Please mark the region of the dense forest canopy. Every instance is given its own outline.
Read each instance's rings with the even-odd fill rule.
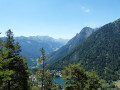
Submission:
[[[53,62],[49,68],[49,69],[53,69],[62,70],[63,68],[63,66],[67,66],[70,63],[76,63],[81,62],[83,67],[87,70],[92,70],[90,69],[96,70],[97,73],[100,77],[105,79],[106,80],[117,80],[119,79],[120,69],[120,36],[120,19],[117,20],[111,23],[105,25],[100,28],[89,37],[82,43],[69,52],[66,56],[62,57],[59,61],[55,62]]]

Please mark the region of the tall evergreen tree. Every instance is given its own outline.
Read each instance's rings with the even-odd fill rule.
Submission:
[[[6,37],[3,45],[5,47],[8,52],[8,57],[6,58],[13,58],[15,59],[11,60],[7,68],[10,70],[13,70],[14,72],[15,73],[11,75],[11,79],[12,80],[8,81],[8,90],[18,89],[21,90],[27,90],[27,81],[28,77],[27,68],[26,59],[19,55],[21,51],[21,47],[18,42],[15,43],[13,35],[13,32],[10,30],[9,29],[6,33]]]
[[[45,62],[46,58],[44,49],[42,47],[41,51],[42,55],[43,56],[39,57],[38,61],[42,66],[42,68],[39,68],[37,72],[36,71],[36,76],[38,80],[42,82],[42,84],[41,89],[44,90],[51,90],[52,86],[52,81],[53,79],[49,72],[46,71],[45,68],[46,63]]]
[[[6,86],[6,82],[10,81],[11,79],[11,77],[10,76],[14,73],[13,70],[10,70],[7,68],[9,64],[13,59],[14,58],[7,58],[8,53],[9,52],[5,51],[5,48],[1,48],[3,49],[0,49],[0,86],[3,90],[3,87],[5,90]],[[3,86],[3,84],[4,84],[4,85]]]
[[[13,70],[9,70],[7,67],[9,64],[12,59],[13,61],[13,58],[7,58],[8,56],[8,51],[6,51],[6,48],[2,47],[2,42],[3,42],[0,38],[0,90],[2,89],[6,89],[6,82],[7,82],[12,79],[11,78],[10,76],[14,73]]]
[[[43,48],[41,49],[42,55],[39,59],[39,62],[41,60],[43,62],[42,67],[43,65],[42,76],[43,74],[42,81],[42,90],[44,90],[44,78],[45,74],[44,76],[45,72],[44,74],[45,70],[45,63],[44,63],[46,58],[44,49]]]

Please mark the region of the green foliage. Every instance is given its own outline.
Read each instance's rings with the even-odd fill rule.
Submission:
[[[100,78],[105,79],[107,81],[111,81],[111,80],[115,81],[119,79],[120,71],[120,38],[120,19],[112,23],[107,24],[100,28],[89,37],[82,43],[69,52],[66,56],[62,57],[59,61],[55,62],[51,65],[51,69],[55,69],[60,70],[64,69],[61,67],[69,65],[71,63],[76,63],[81,62],[82,66],[87,70],[95,70],[97,74],[98,74]]]
[[[41,85],[41,89],[44,90],[51,90],[52,86],[53,77],[51,75],[48,71],[45,71],[45,64],[46,66],[45,62],[46,58],[44,49],[42,47],[41,51],[42,55],[43,56],[39,57],[38,61],[42,66],[42,68],[38,68],[38,71],[36,73],[36,77],[38,81],[39,81]]]
[[[34,86],[30,89],[33,90],[41,90],[39,87],[35,86]]]
[[[62,42],[52,38],[47,36],[37,36],[27,37],[22,36],[18,37],[15,37],[15,41],[19,42],[19,44],[20,44],[22,48],[22,52],[20,54],[26,57],[29,64],[28,65],[29,68],[35,67],[37,63],[36,64],[36,59],[37,59],[39,55],[42,55],[39,53],[39,49],[43,47],[45,49],[46,53],[47,54],[52,52],[57,48],[58,48],[62,47],[65,43]],[[63,39],[62,41],[64,41]],[[66,40],[65,42],[67,42]]]
[[[62,89],[61,85],[57,84],[58,83],[53,83],[51,90],[62,90]]]
[[[11,78],[10,76],[14,73],[13,70],[10,70],[7,68],[11,60],[13,60],[13,58],[7,58],[8,54],[8,50],[7,52],[5,47],[2,47],[3,42],[0,38],[0,88],[1,86],[3,90],[3,84],[7,84],[5,83],[7,82],[12,79]],[[1,34],[1,33],[0,32],[0,34]]]
[[[62,89],[60,85],[56,83],[53,83],[54,78],[53,77],[52,73],[49,72],[49,70],[45,70],[45,66],[48,64],[45,63],[46,59],[45,52],[43,48],[41,50],[42,55],[43,56],[39,57],[38,61],[41,66],[42,64],[41,68],[39,67],[38,66],[36,70],[34,70],[36,79],[37,80],[34,82],[35,87],[40,88],[37,90],[41,89],[39,90],[61,90]],[[35,84],[36,81],[37,83]]]
[[[120,88],[117,87],[114,82],[108,82],[110,83],[104,82],[102,84],[101,90],[120,90]]]
[[[21,51],[21,47],[18,42],[16,44],[14,41],[13,32],[10,30],[9,29],[6,33],[6,36],[5,41],[3,41],[1,45],[0,62],[0,69],[2,72],[0,74],[1,77],[0,78],[3,78],[0,80],[4,82],[1,82],[1,84],[2,86],[0,87],[8,90],[17,90],[15,89],[20,90],[27,90],[28,88],[27,81],[28,77],[27,66],[26,58],[23,58],[23,57],[19,55]]]
[[[44,89],[49,90],[51,90],[52,86],[53,82],[52,84],[53,78],[49,72],[46,72],[44,69],[44,78],[43,75],[43,69],[39,69],[36,73],[36,77],[37,79],[40,83],[37,84],[42,84],[43,82]],[[43,80],[43,81],[42,82],[42,80]]]
[[[87,72],[81,67],[80,63],[76,64],[70,64],[68,67],[64,67],[64,70],[62,72],[63,76],[63,80],[65,80],[65,87],[64,85],[65,90],[86,90],[87,89],[92,90],[96,90],[101,87],[101,81],[98,77],[95,72],[91,71],[93,72]]]

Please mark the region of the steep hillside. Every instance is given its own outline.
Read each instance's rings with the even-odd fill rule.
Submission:
[[[94,29],[93,29],[89,27],[87,27],[83,28],[80,32],[80,33],[76,34],[76,36],[74,36],[70,41],[69,39],[68,43],[56,51],[50,54],[48,57],[50,57],[48,61],[50,63],[54,62],[55,61],[59,60],[60,57],[66,54],[75,47],[77,46],[82,42],[90,35],[94,32]]]
[[[63,69],[63,66],[68,64],[73,63],[81,62],[84,67],[88,70],[92,70],[90,69],[96,70],[96,71],[100,77],[105,79],[106,80],[118,80],[120,76],[119,77],[120,73],[120,19],[119,19],[115,21],[115,22],[107,24],[100,28],[95,32],[81,44],[68,53],[68,54],[58,61],[53,63],[49,68],[52,69],[56,69],[60,70]]]

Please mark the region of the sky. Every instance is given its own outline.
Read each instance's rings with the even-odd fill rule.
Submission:
[[[70,39],[71,38],[81,31],[81,29],[87,26],[88,27],[94,28],[103,26],[103,25],[116,20],[119,18],[120,18],[120,0],[0,0],[0,32],[2,32],[2,35],[0,36],[4,36],[6,31],[9,29],[13,30],[14,36],[37,36],[35,35],[45,36],[47,35],[57,39],[58,38]]]

